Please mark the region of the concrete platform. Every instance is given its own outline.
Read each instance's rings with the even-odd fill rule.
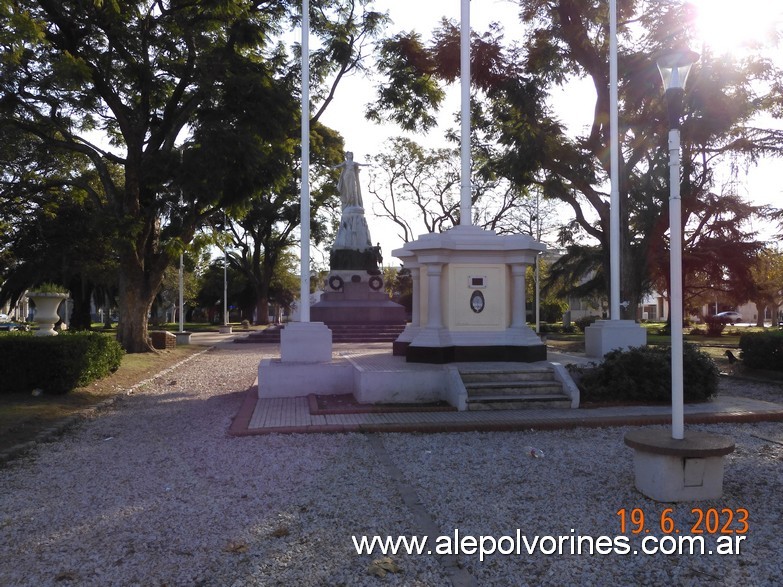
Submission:
[[[513,431],[531,429],[569,429],[583,427],[601,427],[669,425],[671,420],[670,408],[641,406],[586,409],[547,409],[461,412],[427,412],[355,413],[320,415],[311,414],[307,397],[258,399],[256,387],[248,389],[244,403],[230,428],[230,434],[238,436],[276,433],[379,432],[414,432],[429,433],[475,431]],[[737,397],[725,397],[703,404],[692,404],[685,407],[685,421],[689,424],[705,424],[731,422],[783,421],[783,405]]]
[[[567,395],[572,396],[574,408],[578,405],[578,391],[565,370],[557,368],[563,364],[556,361],[519,362],[461,362],[457,364],[413,363],[400,356],[393,355],[388,345],[380,344],[357,347],[346,345],[333,353],[331,361],[316,363],[289,363],[273,358],[265,358],[260,362],[258,376],[258,398],[265,399],[302,397],[309,394],[322,395],[352,393],[360,403],[424,403],[438,401],[445,401],[464,411],[467,399],[465,390],[454,370],[539,370],[543,366],[551,368],[558,380],[562,382]],[[568,362],[582,361],[580,357],[572,357]],[[553,358],[561,356],[553,352]]]

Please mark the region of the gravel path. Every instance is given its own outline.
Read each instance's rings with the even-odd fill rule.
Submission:
[[[53,442],[46,444],[0,468],[0,585],[423,585],[447,585],[449,575],[437,556],[399,554],[391,558],[398,567],[383,578],[371,574],[380,555],[356,555],[351,535],[417,535],[434,523],[443,535],[514,536],[517,530],[531,541],[534,536],[619,536],[619,508],[642,508],[650,527],[656,527],[665,506],[644,498],[633,489],[632,451],[623,445],[624,428],[517,433],[411,434],[379,435],[381,445],[360,434],[229,437],[225,433],[262,356],[254,344],[207,352],[145,385]],[[780,547],[781,495],[783,488],[783,423],[762,423],[750,425],[712,425],[708,429],[734,436],[738,450],[728,457],[722,500],[677,506],[672,517],[685,534],[696,520],[691,507],[748,509],[750,529],[739,556],[541,554],[480,557],[460,554],[455,559],[478,585],[652,585],[670,582],[680,585],[776,585],[783,574],[783,551]],[[741,387],[759,399],[781,398],[781,386],[742,382]],[[545,451],[543,460],[522,456],[522,448],[530,444]],[[418,496],[427,515],[411,504],[410,495]],[[637,547],[642,537],[629,535],[631,547]],[[722,393],[737,392],[724,379]],[[712,548],[716,537],[708,535],[706,542]]]

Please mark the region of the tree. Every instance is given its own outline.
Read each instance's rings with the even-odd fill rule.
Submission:
[[[343,140],[336,132],[318,122],[333,100],[337,87],[344,78],[366,69],[369,48],[388,22],[387,15],[370,9],[371,0],[338,0],[320,3],[311,18],[311,34],[319,39],[310,55],[313,113],[311,117],[311,159],[313,163],[311,185],[311,236],[317,245],[328,236],[336,195],[332,181],[336,173],[328,168],[343,159]],[[281,259],[296,242],[296,230],[300,225],[300,195],[298,179],[300,174],[297,151],[284,163],[285,179],[266,189],[257,190],[247,208],[237,213],[230,225],[233,244],[238,253],[236,266],[245,276],[255,293],[257,322],[263,324],[268,323],[268,306],[277,272],[282,270]]]
[[[79,159],[69,154],[45,152],[40,142],[26,140],[19,132],[1,132],[0,140],[6,148],[0,150],[2,174],[0,178],[0,192],[8,197],[0,198],[0,206],[5,225],[0,234],[0,248],[4,252],[0,275],[4,279],[0,291],[0,304],[8,302],[15,304],[28,289],[46,281],[60,284],[69,290],[74,304],[70,318],[70,328],[78,330],[91,328],[91,301],[95,292],[102,292],[116,286],[116,258],[113,253],[110,227],[103,225],[88,191],[72,184],[70,177],[90,186],[94,194],[101,194],[100,182],[92,170],[85,167]],[[35,177],[30,177],[19,161],[34,162]]]
[[[6,54],[0,65],[0,127],[13,129],[42,150],[77,157],[100,179],[101,193],[76,177],[63,178],[60,185],[73,185],[88,191],[103,222],[117,235],[115,245],[119,271],[120,341],[128,352],[148,351],[147,316],[168,265],[209,215],[240,203],[262,186],[272,186],[278,181],[298,127],[294,83],[281,49],[271,45],[273,32],[288,18],[289,3],[256,3],[237,0],[222,2],[162,2],[143,0],[131,2],[24,0],[0,3],[1,38]],[[34,184],[35,161],[18,161]],[[13,189],[17,197],[34,189],[24,184]],[[181,149],[176,143],[191,130],[191,137]],[[98,142],[100,134],[109,138],[108,147]],[[116,166],[123,170],[120,178],[111,173]]]
[[[773,325],[778,318],[777,310],[783,303],[783,254],[772,248],[766,246],[751,263],[749,268],[752,286],[748,298],[755,303],[757,310],[757,326],[763,327],[767,308],[772,312]]]
[[[241,271],[254,292],[257,324],[267,324],[270,296],[276,275],[282,268],[281,260],[296,242],[296,230],[300,225],[300,193],[297,178],[297,167],[292,157],[289,163],[287,181],[275,189],[255,194],[246,209],[236,214],[236,219],[229,219],[228,227],[232,245],[236,251],[233,261],[237,270]],[[329,217],[323,213],[334,203],[335,193],[322,182],[313,182],[311,192],[311,236],[316,243],[323,241],[329,231]],[[325,167],[316,164],[336,161],[342,157],[342,140],[334,132],[314,122],[312,135],[318,139],[313,141],[312,158],[316,165],[316,174],[323,176]]]
[[[724,299],[731,299],[737,305],[745,302],[751,294],[751,268],[763,244],[754,238],[756,233],[748,228],[753,218],[765,216],[765,207],[752,206],[733,195],[718,196],[712,193],[708,193],[698,199],[690,198],[684,202],[685,213],[698,220],[698,224],[686,225],[683,243],[683,302],[686,308],[698,308],[717,294]],[[649,273],[658,291],[668,293],[670,289],[670,276],[668,264],[668,239],[662,232],[666,229],[659,224],[657,238],[652,238]]]
[[[442,232],[460,223],[460,158],[458,150],[446,148],[427,149],[409,138],[397,137],[388,141],[384,152],[374,157],[374,171],[369,189],[377,204],[376,213],[394,222],[400,228],[399,236],[405,242],[410,242],[419,232]],[[472,224],[502,234],[525,232],[536,238],[542,233],[549,232],[554,214],[552,203],[547,201],[536,202],[536,196],[514,184],[497,172],[494,149],[478,139],[473,147]]]
[[[472,35],[472,66],[474,91],[481,91],[487,115],[474,118],[474,123],[504,149],[496,168],[518,186],[539,185],[548,198],[555,198],[570,206],[576,225],[593,242],[570,242],[569,251],[583,260],[600,258],[600,264],[591,268],[603,282],[592,281],[608,292],[610,215],[608,187],[610,140],[609,124],[608,4],[600,0],[522,0],[520,16],[527,25],[527,34],[521,45],[505,44],[499,26],[482,35]],[[623,317],[630,317],[650,281],[647,264],[664,233],[668,216],[667,123],[660,82],[653,56],[674,45],[687,42],[692,26],[688,7],[673,1],[646,3],[635,0],[623,0],[619,3],[620,27],[619,67],[620,123],[619,183],[621,248],[621,298],[631,302]],[[763,155],[779,155],[783,150],[783,132],[753,126],[754,117],[762,113],[778,114],[783,106],[783,72],[760,53],[737,59],[706,52],[692,72],[685,100],[681,191],[684,225],[700,225],[705,208],[698,203],[708,197],[717,182],[713,170],[722,162],[744,159],[751,162]],[[434,80],[450,82],[458,77],[458,27],[445,21],[429,46],[423,46],[416,35],[403,34],[386,41],[379,68],[391,78],[408,84],[393,97],[382,93],[369,114],[397,119],[406,112],[408,128],[423,129],[432,123],[431,110],[440,106],[440,96],[432,86]],[[584,135],[571,137],[546,102],[547,95],[574,77],[590,79],[597,93],[592,125]],[[752,233],[744,232],[743,240],[753,242]]]

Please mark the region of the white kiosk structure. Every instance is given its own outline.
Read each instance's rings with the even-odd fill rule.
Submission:
[[[393,252],[411,270],[413,285],[413,303],[412,320],[394,344],[394,355],[405,355],[408,362],[440,363],[475,361],[502,361],[533,362],[546,360],[546,347],[526,322],[526,269],[535,263],[536,255],[546,247],[525,235],[500,235],[470,225],[455,227],[445,233],[425,235]]]

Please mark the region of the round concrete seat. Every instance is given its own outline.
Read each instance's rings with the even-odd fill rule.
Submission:
[[[735,442],[731,437],[712,433],[693,431],[686,431],[684,439],[672,439],[670,429],[660,429],[640,428],[628,432],[625,436],[625,444],[634,449],[654,454],[687,457],[698,457],[702,458],[727,455],[735,450]]]
[[[672,502],[691,501],[720,498],[722,494],[724,457],[735,449],[734,440],[728,436],[710,433],[690,431],[686,432],[683,439],[672,439],[670,430],[659,428],[642,428],[629,431],[625,436],[625,444],[634,449],[635,486],[646,496],[661,502]]]

